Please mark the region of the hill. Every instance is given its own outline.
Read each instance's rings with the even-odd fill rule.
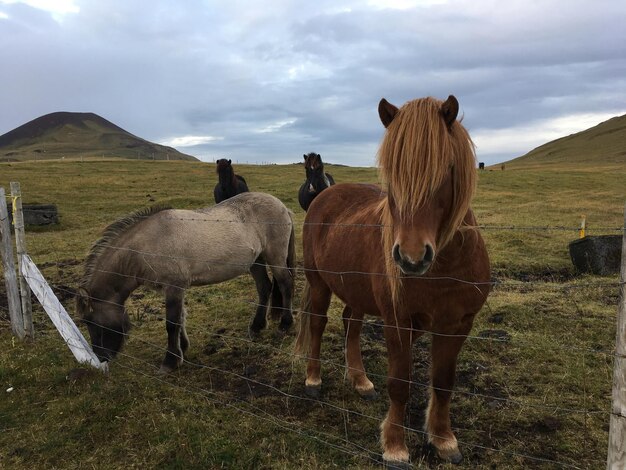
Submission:
[[[612,118],[586,130],[560,138],[542,145],[524,155],[505,163],[515,166],[521,165],[526,166],[541,164],[563,164],[576,163],[611,164],[626,164],[626,115]]]
[[[39,117],[0,136],[0,161],[16,161],[65,158],[112,157],[136,159],[165,160],[197,160],[195,157],[181,153],[173,148],[153,143],[132,134],[94,113],[56,112]]]

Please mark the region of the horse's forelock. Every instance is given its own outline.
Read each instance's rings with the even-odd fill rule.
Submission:
[[[383,183],[393,197],[395,206],[402,217],[409,217],[416,209],[426,204],[436,193],[452,170],[453,190],[454,198],[449,219],[440,232],[440,238],[437,242],[439,250],[449,242],[460,225],[469,207],[475,184],[475,161],[474,146],[465,128],[457,121],[452,122],[449,128],[441,113],[442,102],[433,98],[423,98],[406,103],[399,111],[388,127],[378,154],[378,161],[380,173]]]
[[[448,176],[452,174],[453,193],[452,212],[439,231],[437,245],[439,251],[449,242],[460,227],[469,208],[475,185],[475,161],[474,146],[465,128],[456,120],[448,124],[441,113],[442,102],[433,98],[423,98],[406,103],[398,112],[388,126],[378,154],[378,165],[383,184],[391,196],[400,216],[408,218],[418,208],[426,204],[434,196]],[[399,307],[402,282],[399,271],[391,256],[394,241],[392,216],[387,197],[378,207],[383,228],[382,233],[386,262],[386,270],[389,275],[391,292],[394,306]]]
[[[310,169],[313,164],[317,165],[315,169],[322,168],[323,168],[323,163],[321,157],[321,155],[314,152],[311,152],[304,157],[306,157],[305,162],[305,167]]]

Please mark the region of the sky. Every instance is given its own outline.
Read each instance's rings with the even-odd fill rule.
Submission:
[[[451,93],[458,98],[463,122],[476,145],[477,159],[489,165],[513,159],[548,141],[588,128],[617,115],[626,114],[626,0],[497,0],[318,0],[314,1],[88,0],[0,0],[0,135],[42,115],[55,111],[94,112],[139,137],[170,146],[208,162],[224,157],[240,163],[288,163],[302,161],[303,153],[319,152],[325,162],[357,166],[374,166],[384,129],[379,120],[376,106],[382,97],[399,106],[410,100],[427,96],[446,99]]]

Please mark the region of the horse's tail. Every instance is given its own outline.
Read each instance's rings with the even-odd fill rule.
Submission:
[[[311,316],[311,297],[310,286],[307,280],[305,283],[302,295],[301,305],[298,324],[298,332],[295,342],[294,351],[295,355],[299,356],[308,357],[310,354],[311,334],[310,330]]]
[[[292,277],[295,281],[296,269],[296,257],[295,236],[295,232],[293,220],[293,215],[291,211],[289,211],[289,215],[291,222],[291,231],[290,235],[288,251],[287,260],[287,266]]]
[[[272,282],[270,312],[270,316],[273,320],[277,320],[281,318],[285,308],[290,306],[283,305],[283,298],[278,284],[274,275]],[[293,295],[293,289],[295,285],[296,261],[295,233],[292,214],[289,210],[289,215],[291,222],[291,231],[288,246],[286,265],[293,282],[292,283],[292,297]]]

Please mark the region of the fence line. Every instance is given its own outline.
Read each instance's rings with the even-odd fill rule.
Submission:
[[[610,411],[600,410],[579,409],[563,407],[556,405],[539,405],[528,403],[523,403],[517,400],[489,395],[457,389],[448,389],[437,387],[432,387],[433,389],[486,399],[491,399],[496,401],[503,402],[522,407],[538,409],[551,410],[555,412],[565,412],[581,414],[600,415],[609,415]],[[248,338],[218,333],[219,337],[246,343],[259,347],[272,350],[278,353],[298,359],[305,360],[309,359],[309,356],[295,354],[273,346],[268,344],[256,342]],[[213,366],[205,366],[201,364],[192,362],[180,356],[176,356],[188,364],[197,367],[206,368],[227,374],[233,375],[239,378],[251,381],[259,385],[274,389],[274,386],[255,381],[246,377],[230,371],[225,371]],[[344,369],[346,374],[351,369],[347,365],[320,358],[318,362],[340,369]],[[102,329],[120,334],[126,337],[130,337],[130,333],[116,330],[82,318],[81,322],[85,324],[92,324],[100,326]],[[151,347],[160,352],[168,352],[167,348],[153,343],[137,337],[136,340]],[[396,379],[422,388],[431,388],[430,384],[412,380]],[[387,375],[368,372],[368,376],[374,377],[382,379],[386,379]],[[472,337],[468,336],[468,338],[479,339],[483,340],[488,338],[478,337]],[[178,324],[169,320],[165,319],[165,323]],[[83,345],[75,345],[76,348],[81,348]],[[592,350],[587,352],[596,352]]]
[[[451,337],[462,337],[468,339],[499,343],[509,343],[510,340],[483,336],[465,335],[457,335],[440,333],[430,330],[373,323],[364,318],[360,319],[351,319],[351,322],[359,322],[363,324],[379,328],[392,328],[395,330],[406,330],[434,336]],[[608,357],[614,357],[616,353],[594,349],[572,347],[560,345],[556,345],[553,349],[571,352],[578,352],[582,354],[589,354],[602,355]],[[108,300],[99,298],[89,295],[89,299],[124,308],[125,304],[122,304]],[[314,316],[320,316],[325,317],[326,315],[314,313],[296,308],[295,311]],[[245,303],[255,307],[262,305],[253,301],[243,300],[238,301]],[[60,291],[75,295],[75,291],[58,287],[54,287]],[[273,307],[279,310],[291,310],[287,307]],[[178,287],[165,283],[156,283],[163,286]],[[165,318],[165,322],[177,325],[179,325]]]
[[[447,276],[426,276],[417,277],[405,275],[400,275],[396,276],[381,272],[343,271],[322,270],[295,266],[293,270],[304,273],[309,272],[313,272],[337,275],[355,275],[372,276],[414,280],[427,282],[434,281],[449,281],[456,282],[468,285],[481,286],[489,285],[492,286],[509,286],[514,287],[528,285],[540,285],[545,286],[550,283],[547,281],[531,281],[513,280],[501,281],[496,279],[491,281],[482,282],[478,282]],[[101,246],[113,250],[125,251],[145,256],[150,256],[172,260],[189,260],[198,261],[197,257],[179,257],[161,253],[138,250],[130,248],[112,246],[105,244],[94,243],[94,246]],[[249,264],[235,263],[229,263],[221,260],[217,261],[210,259],[201,259],[200,262],[213,265],[246,268],[253,265],[271,268],[284,269],[285,266],[254,262]],[[114,271],[98,270],[94,270],[103,273],[114,274],[123,277],[131,277],[148,282],[181,289],[185,288],[145,278],[139,278]],[[580,286],[549,286],[554,289],[562,289],[589,288],[588,284]],[[620,285],[620,282],[611,282],[613,283],[595,284],[591,285],[594,287],[615,287]],[[73,265],[68,263],[69,266]]]
[[[183,359],[185,363],[199,369],[205,369],[211,372],[229,375],[246,382],[267,387],[288,400],[303,401],[377,422],[381,421],[381,416],[374,416],[342,407],[326,401],[293,394],[282,390],[270,384],[263,383],[235,372],[223,370],[216,367],[190,361]],[[562,468],[568,468],[581,469],[578,466],[550,459],[495,448],[466,442],[461,440],[456,440],[460,445],[521,458],[540,463],[555,464]],[[150,375],[143,371],[117,361],[116,366],[172,386],[191,393],[188,388],[199,390],[207,394],[217,395],[217,392],[193,385],[182,386],[157,375]],[[325,444],[329,444],[314,436],[308,435],[295,428],[283,426],[284,421],[277,422],[275,418],[264,410],[237,396],[229,395],[228,399],[234,399],[270,417],[272,423],[286,430],[293,431],[320,441]],[[375,455],[381,459],[382,455],[378,452],[367,449],[339,436],[323,433],[327,436],[359,448],[359,451]],[[257,418],[265,420],[263,417],[247,410],[239,408],[226,401],[221,401],[216,398],[214,402],[224,406],[233,408]],[[411,433],[427,436],[429,432],[405,425],[395,425]],[[119,355],[138,361],[158,370],[152,363],[124,352],[118,352]],[[363,457],[360,453],[352,453],[348,451],[348,455]],[[157,348],[159,347],[148,342],[141,340],[139,341]],[[376,463],[380,463],[380,460],[366,457]],[[445,440],[445,436],[435,436]],[[338,450],[345,451],[337,447],[332,447]]]

